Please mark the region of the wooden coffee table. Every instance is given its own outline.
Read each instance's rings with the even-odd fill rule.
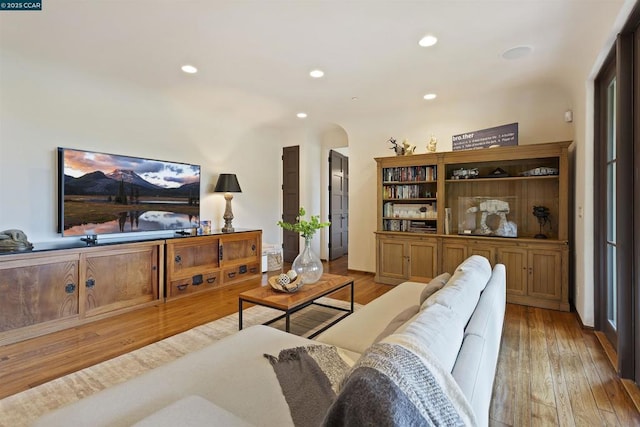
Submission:
[[[268,325],[285,317],[285,331],[290,332],[290,315],[312,304],[347,312],[308,337],[312,338],[354,312],[354,281],[352,277],[324,273],[318,282],[302,286],[300,290],[294,293],[287,293],[275,291],[268,285],[246,291],[239,294],[239,330],[243,330],[243,304],[246,302],[283,311],[285,313],[263,324]],[[316,300],[346,287],[351,286],[350,299],[350,309],[343,308],[316,302]]]

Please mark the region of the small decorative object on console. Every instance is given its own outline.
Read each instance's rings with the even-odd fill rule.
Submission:
[[[29,242],[26,235],[23,231],[16,229],[8,229],[10,230],[0,231],[0,252],[24,251],[33,249],[33,245]]]
[[[302,281],[298,278],[291,280],[288,275],[283,273],[278,276],[273,276],[268,279],[269,284],[275,291],[291,293],[298,291],[302,286]]]

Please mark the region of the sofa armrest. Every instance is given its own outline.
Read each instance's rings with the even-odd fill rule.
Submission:
[[[408,307],[419,304],[420,294],[427,284],[415,282],[404,282],[369,303],[353,314],[342,320],[315,338],[319,342],[335,346],[361,354],[369,347],[397,314]]]

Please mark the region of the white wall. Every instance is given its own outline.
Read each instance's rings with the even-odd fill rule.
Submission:
[[[3,50],[1,57],[0,97],[0,229],[18,228],[24,230],[32,242],[52,241],[61,237],[56,233],[57,223],[56,147],[60,146],[180,162],[200,164],[202,175],[201,198],[203,219],[212,219],[216,228],[223,226],[224,201],[222,195],[209,193],[219,173],[230,172],[237,174],[243,193],[234,195],[234,228],[263,228],[265,241],[279,241],[278,227],[274,225],[279,217],[278,195],[280,191],[277,165],[280,161],[281,132],[245,115],[240,115],[232,108],[224,108],[226,100],[213,97],[211,103],[220,102],[217,115],[203,114],[199,108],[182,101],[177,87],[170,96],[130,86],[123,82],[103,80],[52,64],[27,60]],[[259,105],[261,100],[253,100],[252,105]]]

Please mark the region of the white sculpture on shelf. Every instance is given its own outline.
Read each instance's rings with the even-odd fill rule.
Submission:
[[[481,212],[480,228],[474,233],[484,235],[495,235],[503,237],[517,237],[517,225],[513,222],[507,220],[507,215],[510,211],[508,202],[502,200],[492,199],[481,201],[479,206],[474,206],[467,209],[467,213],[472,213]],[[487,223],[487,218],[491,215],[497,215],[499,219],[498,225],[495,229],[491,229]]]

